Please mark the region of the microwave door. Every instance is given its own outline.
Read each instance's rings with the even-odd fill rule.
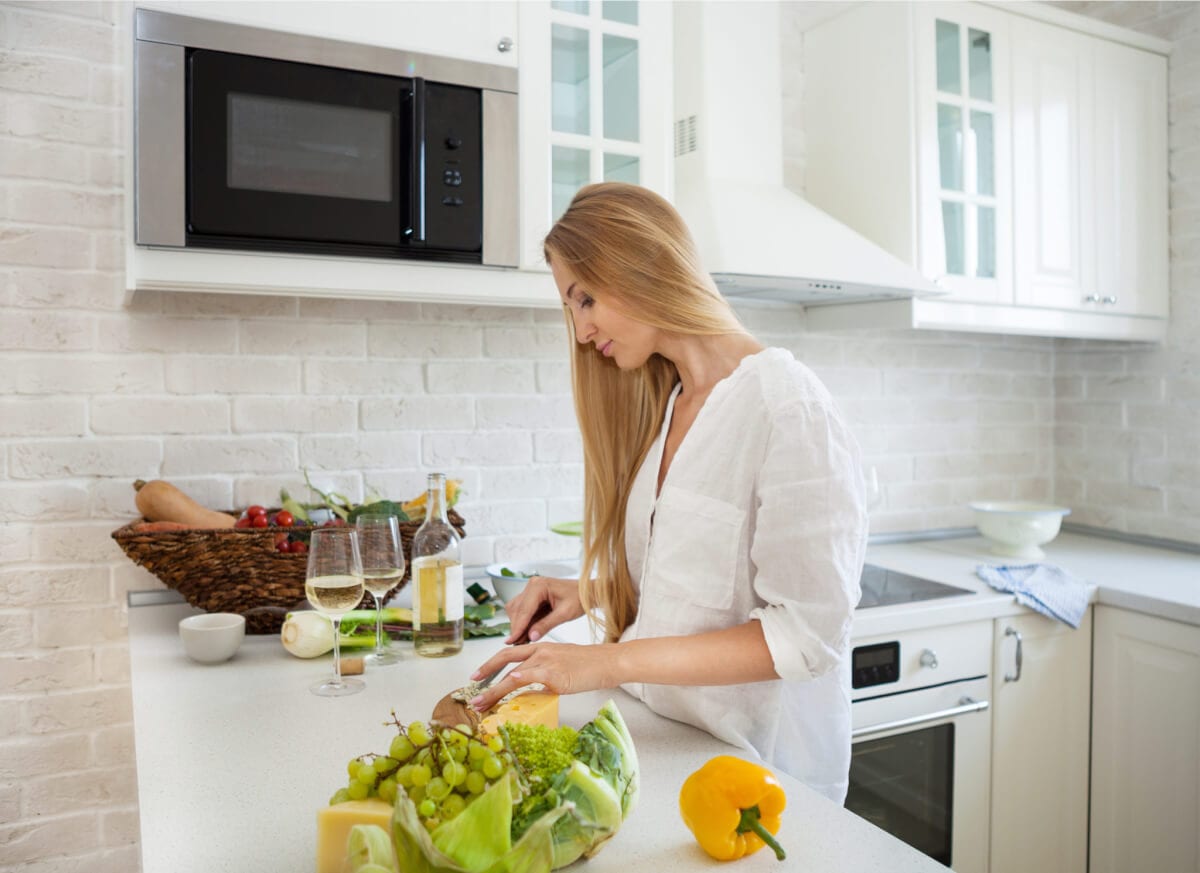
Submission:
[[[405,96],[413,89],[409,79],[196,49],[189,51],[187,132],[188,162],[188,244],[238,246],[240,241],[268,242],[310,250],[323,244],[395,247],[403,245],[403,231],[410,222],[408,200],[414,188],[402,160],[405,131],[400,117]]]

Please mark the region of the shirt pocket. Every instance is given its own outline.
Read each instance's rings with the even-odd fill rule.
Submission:
[[[663,489],[654,514],[651,556],[651,572],[654,588],[652,593],[681,605],[695,605],[715,610],[727,610],[733,605],[738,559],[746,512],[734,505],[705,495],[666,485]]]

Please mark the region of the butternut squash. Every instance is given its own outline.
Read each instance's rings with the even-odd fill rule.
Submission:
[[[135,499],[136,507],[149,522],[174,522],[198,529],[233,528],[237,520],[230,515],[205,508],[174,486],[164,480],[153,480],[149,482],[138,480],[133,484],[137,493]]]

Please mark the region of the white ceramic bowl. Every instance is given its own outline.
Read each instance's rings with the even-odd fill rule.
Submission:
[[[187,617],[179,622],[179,632],[186,654],[193,660],[203,663],[218,663],[229,659],[236,653],[245,636],[245,617],[230,613],[211,613]]]
[[[1050,504],[1024,501],[983,501],[970,503],[978,529],[992,544],[992,553],[1005,556],[1024,558],[1040,558],[1045,555],[1040,546],[1052,541],[1059,533],[1063,517],[1071,513],[1070,509]]]
[[[499,598],[506,603],[521,593],[524,589],[529,577],[537,575],[558,578],[577,578],[578,572],[575,566],[566,563],[545,561],[527,561],[523,562],[503,562],[487,565],[486,571]],[[508,576],[503,573],[504,568],[516,575]]]

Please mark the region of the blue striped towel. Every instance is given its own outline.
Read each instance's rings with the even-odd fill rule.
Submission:
[[[1034,563],[1023,565],[993,566],[981,564],[976,567],[976,575],[995,589],[1013,593],[1019,603],[1051,618],[1064,622],[1073,628],[1077,628],[1085,613],[1095,586],[1071,575],[1053,564]]]

